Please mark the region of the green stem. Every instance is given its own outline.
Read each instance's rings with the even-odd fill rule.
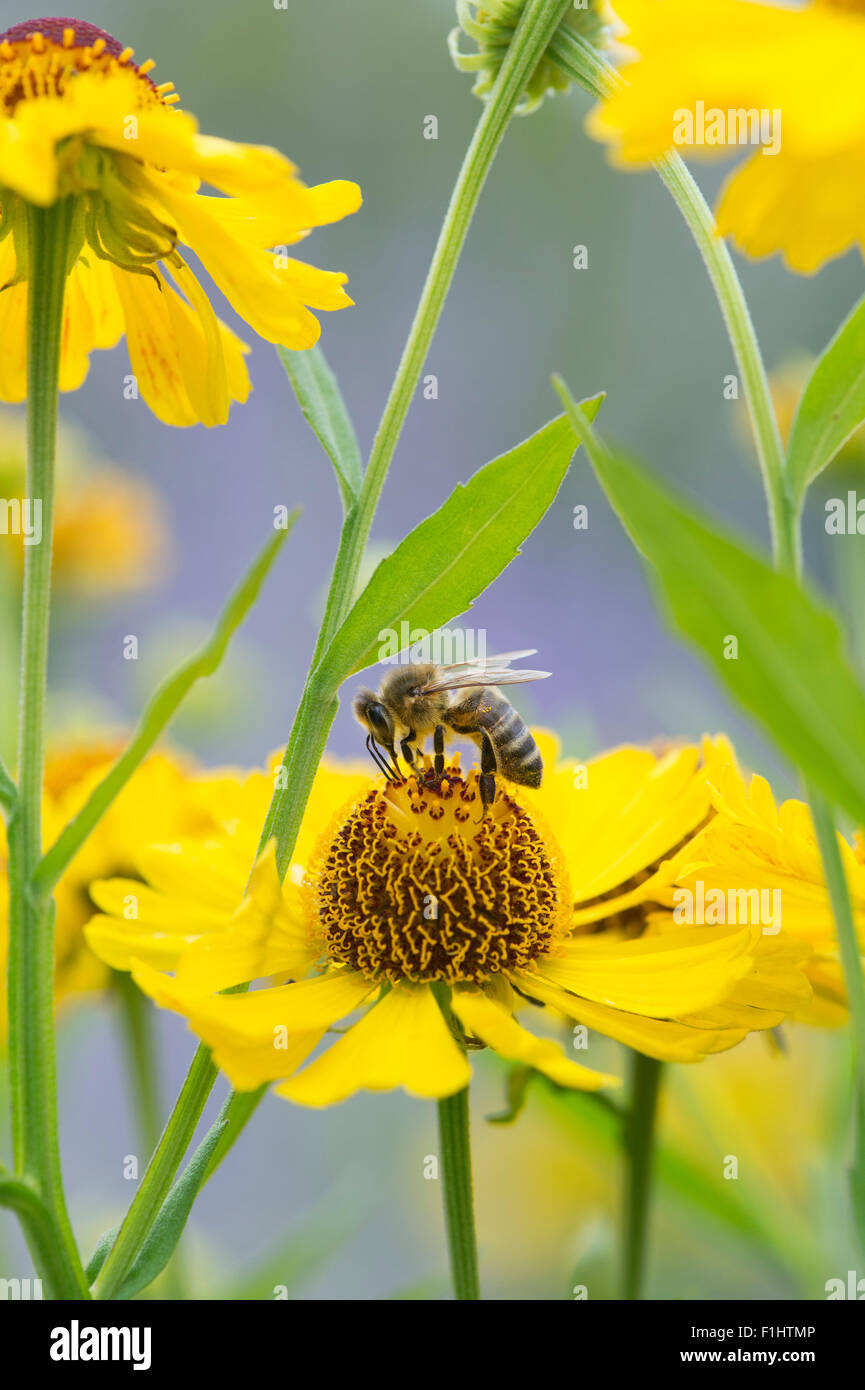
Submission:
[[[157,1146],[161,1132],[152,1008],[150,1002],[136,986],[129,973],[117,971],[112,980],[120,1008],[120,1019],[137,1129],[137,1142],[149,1159]]]
[[[207,1048],[202,1044],[197,1049],[184,1085],[137,1193],[125,1217],[113,1246],[93,1286],[93,1297],[103,1300],[111,1299],[121,1287],[169,1192],[175,1175],[199,1122],[217,1074]]]
[[[631,1052],[631,1092],[629,1113],[626,1118],[624,1139],[627,1161],[624,1202],[622,1261],[622,1298],[629,1301],[640,1300],[642,1292],[655,1139],[655,1124],[662,1069],[662,1063],[641,1053]]]
[[[19,786],[9,824],[10,935],[9,956],[9,1042],[13,1140],[16,1170],[37,1192],[55,1230],[47,1261],[44,1248],[40,1250],[41,1268],[57,1297],[87,1297],[87,1287],[68,1217],[63,1190],[58,1136],[53,997],[54,967],[54,908],[50,898],[33,892],[31,879],[41,853],[41,812],[44,754],[44,715],[50,612],[55,448],[61,338],[68,259],[75,205],[68,197],[47,208],[29,208],[28,320],[28,497],[41,505],[41,543],[26,547],[21,647],[18,762]]]
[[[854,919],[832,812],[822,797],[809,787],[808,791],[816,833],[837,930],[851,1016],[851,1026],[856,1052],[859,1059],[865,1058],[865,976],[862,968],[861,953],[857,938]]]
[[[438,1101],[438,1115],[443,1203],[454,1298],[461,1301],[476,1301],[480,1299],[477,1252],[474,1221],[469,1109],[469,1091],[467,1087],[454,1095]]]
[[[799,547],[793,502],[786,486],[783,449],[767,377],[749,308],[728,247],[718,234],[715,219],[690,171],[678,154],[672,151],[653,165],[675,201],[692,234],[707,271],[719,305],[742,382],[750,414],[767,503],[773,551],[779,569],[792,573],[798,565]],[[589,87],[596,95],[605,96],[623,82],[618,72],[586,43],[577,44],[561,33],[556,40],[556,59],[573,80]]]
[[[158,1069],[153,1006],[137,987],[129,973],[117,970],[112,979],[120,1008],[120,1018],[137,1131],[137,1143],[149,1160],[157,1148],[162,1130],[160,1111]],[[160,1286],[161,1296],[167,1300],[180,1301],[185,1297],[180,1269],[180,1254],[176,1248],[164,1273]]]

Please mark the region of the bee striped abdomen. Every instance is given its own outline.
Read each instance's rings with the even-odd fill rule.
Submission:
[[[541,783],[543,768],[541,756],[534,739],[524,721],[507,699],[494,689],[488,687],[474,693],[451,711],[450,724],[456,731],[471,733],[483,732],[487,734],[495,752],[498,769],[505,778],[519,785],[538,787]]]

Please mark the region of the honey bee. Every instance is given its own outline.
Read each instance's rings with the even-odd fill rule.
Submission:
[[[541,785],[543,766],[540,752],[523,719],[496,687],[500,685],[525,683],[549,677],[550,672],[509,668],[511,661],[535,654],[534,648],[448,666],[421,663],[398,667],[385,676],[378,693],[363,687],[356,695],[352,707],[357,720],[367,731],[366,747],[389,781],[404,780],[395,749],[398,740],[401,755],[411,769],[426,737],[433,735],[434,773],[440,778],[444,772],[444,741],[458,735],[471,739],[480,748],[481,768],[479,787],[484,814],[494,800],[496,774],[516,784],[535,788]]]

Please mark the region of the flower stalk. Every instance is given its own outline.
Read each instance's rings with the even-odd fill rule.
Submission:
[[[642,1299],[649,1209],[655,1141],[655,1126],[662,1075],[662,1063],[639,1052],[631,1052],[631,1084],[629,1109],[625,1119],[624,1141],[627,1160],[625,1185],[622,1256],[622,1299],[630,1301]]]
[[[87,1297],[87,1286],[66,1210],[59,1155],[53,1003],[54,957],[54,908],[50,897],[34,890],[31,878],[41,855],[41,812],[45,739],[44,722],[51,593],[51,563],[57,399],[65,291],[75,212],[75,199],[65,197],[49,208],[28,208],[29,270],[28,325],[28,495],[42,510],[42,541],[26,548],[23,602],[19,702],[18,788],[9,822],[10,937],[9,958],[9,1040],[13,1141],[16,1174],[35,1191],[53,1231],[53,1240],[30,1246],[55,1297]]]
[[[749,308],[728,247],[718,233],[713,215],[700,189],[681,157],[673,151],[654,163],[654,168],[676,203],[694,239],[714,289],[742,381],[752,423],[767,504],[773,551],[778,567],[791,573],[799,565],[799,545],[795,521],[795,508],[786,484],[784,453],[766,373]],[[562,31],[556,35],[553,46],[558,64],[574,80],[600,99],[608,95],[623,81],[619,73],[588,43]]]
[[[474,1220],[469,1105],[469,1087],[437,1102],[444,1213],[454,1298],[460,1301],[476,1301],[480,1299],[477,1251]]]

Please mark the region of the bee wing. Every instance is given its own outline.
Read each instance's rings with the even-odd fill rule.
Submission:
[[[488,667],[499,669],[509,666],[514,660],[521,659],[536,654],[538,649],[523,649],[475,659],[467,662],[450,664],[439,668],[446,672],[477,668],[484,669]]]
[[[443,672],[441,677],[420,690],[420,695],[427,695],[447,690],[452,690],[469,687],[506,685],[526,683],[547,678],[552,674],[546,671],[497,669],[489,667],[467,667],[463,669],[454,669]]]

